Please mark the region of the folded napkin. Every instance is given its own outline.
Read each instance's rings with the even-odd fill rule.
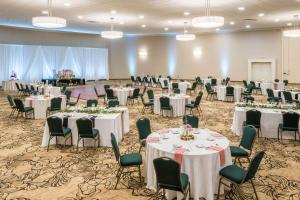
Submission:
[[[175,151],[175,160],[179,163],[181,164],[182,162],[183,155],[186,150],[185,148],[181,147],[182,148],[177,148]]]
[[[211,150],[214,150],[219,152],[220,159],[220,163],[222,167],[225,163],[225,152],[223,148],[213,145],[209,147]]]
[[[146,140],[147,143],[155,143],[160,141],[160,138],[158,137],[148,137]]]

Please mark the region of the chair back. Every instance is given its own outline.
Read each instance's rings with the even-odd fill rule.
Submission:
[[[134,82],[135,82],[135,80],[134,76],[131,76],[131,81]]]
[[[244,180],[244,182],[246,182],[254,177],[264,156],[265,155],[265,151],[261,151],[257,153],[253,158],[250,163],[246,174]]]
[[[277,83],[279,82],[279,79],[275,79],[274,82]]]
[[[24,105],[22,101],[20,99],[16,98],[15,97],[14,102],[18,111],[24,112]]]
[[[246,89],[249,94],[252,94],[253,88],[254,90],[255,84],[254,86],[251,82],[249,85],[248,83],[247,89]]]
[[[62,98],[60,97],[54,97],[56,98],[52,98],[51,101],[50,106],[52,111],[53,110],[61,110],[61,106]]]
[[[154,167],[156,174],[156,178],[159,188],[169,189],[173,188],[173,190],[177,191],[181,191],[183,190],[181,185],[180,176],[180,164],[174,160],[170,158],[166,157],[161,157],[153,160]]]
[[[98,92],[96,87],[94,87],[94,90],[97,97],[99,96]]]
[[[211,84],[210,83],[206,83],[205,85],[206,91],[209,92],[207,93],[212,92]]]
[[[136,123],[137,128],[139,136],[139,139],[142,140],[146,139],[151,133],[151,131],[150,120],[147,118],[141,117],[143,118],[138,119]]]
[[[111,100],[108,102],[108,106],[109,108],[119,106],[119,101],[117,100]]]
[[[12,96],[8,95],[7,94],[7,99],[11,107],[11,108],[15,107],[15,104],[13,99]]]
[[[18,91],[21,91],[19,84],[16,82],[15,83],[16,87]]]
[[[243,129],[243,135],[240,142],[240,146],[241,146],[246,149],[250,151],[252,150],[253,145],[256,138],[256,131],[255,127],[254,127],[250,125],[251,126],[245,126]]]
[[[87,105],[85,106],[90,107],[96,107],[98,104],[98,100],[96,99],[88,99],[87,101]]]
[[[170,98],[168,97],[163,96],[161,97],[160,98],[160,107],[163,108],[169,108],[170,106]]]
[[[70,100],[72,92],[71,90],[67,90],[65,91],[66,99],[69,101]]]
[[[167,80],[163,80],[164,86],[164,87],[168,87],[168,81]]]
[[[287,80],[283,80],[284,85],[287,86],[289,81]]]
[[[24,84],[20,83],[20,87],[23,92],[25,90],[23,85]]]
[[[120,155],[121,157],[120,153],[116,138],[115,137],[115,136],[112,132],[111,135],[111,142],[114,154],[117,161],[119,163],[120,159]]]
[[[246,113],[246,121],[247,125],[251,125],[255,126],[260,125],[261,117],[261,112],[257,110],[253,109],[254,110],[248,110]]]
[[[225,85],[229,85],[228,84],[230,80],[230,77],[227,77],[225,81]]]
[[[180,94],[180,89],[178,88],[176,88],[173,90],[175,94]]]
[[[78,131],[78,135],[81,137],[93,137],[93,123],[91,119],[85,118],[79,118],[81,119],[77,119],[76,122],[77,127]]]
[[[154,77],[152,77],[152,82],[155,84],[157,84],[156,78]]]
[[[104,85],[104,89],[105,91],[110,88],[110,85]]]
[[[195,79],[197,83],[197,84],[201,84],[201,79],[198,75],[198,77],[195,78],[197,79]]]
[[[291,92],[287,91],[283,91],[283,95],[286,102],[287,103],[293,103],[293,100]]]
[[[203,93],[201,90],[195,100],[194,107],[198,107],[200,104],[202,99]]]
[[[231,86],[227,86],[226,89],[226,95],[234,95],[234,87]]]
[[[137,80],[139,80],[137,81],[141,83],[142,81],[141,77],[139,76],[136,77]]]
[[[154,95],[153,90],[149,89],[151,90],[147,90],[148,99],[151,101],[152,100],[154,100]]]
[[[56,116],[51,116],[47,118],[47,122],[49,129],[49,134],[52,135],[54,133],[61,133],[62,135],[63,131],[63,120],[60,118]]]
[[[179,88],[179,87],[178,83],[172,83],[172,88],[174,89]]]
[[[138,98],[140,90],[139,88],[135,88],[133,92],[133,96],[134,98]]]
[[[217,79],[211,79],[211,84],[212,86],[216,86],[217,84]]]
[[[196,89],[198,83],[197,82],[193,82],[191,89],[194,90]]]
[[[274,98],[274,93],[272,89],[268,88],[266,89],[268,97],[270,98]]]
[[[251,84],[254,86],[252,87],[256,87],[256,85],[254,81],[250,81],[250,85]]]
[[[243,80],[244,87],[247,88],[248,85],[246,80]]]
[[[107,98],[113,98],[114,96],[113,90],[108,88],[107,90],[106,88],[106,92]]]
[[[283,113],[283,128],[289,128],[298,129],[299,127],[299,114],[295,112],[285,112],[287,113]]]
[[[200,119],[196,116],[192,115],[186,115],[184,116],[183,117],[183,124],[186,124],[184,125],[188,124],[192,126],[192,128],[198,128],[199,120]]]
[[[171,76],[167,76],[167,77],[169,80],[170,82],[172,80]]]

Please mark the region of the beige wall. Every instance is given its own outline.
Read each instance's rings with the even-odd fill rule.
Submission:
[[[174,77],[185,78],[193,78],[198,75],[205,77],[209,75],[220,77],[230,76],[234,80],[240,80],[247,79],[247,62],[249,58],[275,58],[277,62],[277,76],[281,77],[282,61],[282,49],[281,32],[276,30],[268,31],[261,31],[230,33],[206,34],[198,35],[196,40],[191,42],[180,42],[176,41],[174,36],[160,36],[128,37],[114,41],[103,40],[99,35],[88,35],[71,33],[46,32],[8,28],[0,28],[0,43],[25,44],[57,45],[64,46],[107,47],[109,51],[110,78],[127,78],[131,74],[161,74],[166,75],[170,74]],[[201,48],[203,54],[198,58],[194,58],[193,51],[194,48]],[[138,53],[142,49],[146,50],[148,54],[147,57],[141,58]]]

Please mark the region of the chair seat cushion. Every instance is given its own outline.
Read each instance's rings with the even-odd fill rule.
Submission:
[[[245,176],[246,172],[245,170],[235,165],[231,165],[222,169],[219,174],[224,177],[235,183],[239,184],[242,183],[243,180]]]
[[[195,108],[194,104],[188,104],[184,107],[191,108]]]
[[[152,102],[145,102],[144,105],[147,106],[153,106],[155,104]]]
[[[170,107],[161,107],[161,110],[172,110],[172,109],[171,105]]]
[[[231,155],[234,157],[247,157],[249,156],[248,152],[241,148],[236,146],[230,146]]]
[[[30,107],[24,107],[24,112],[29,112],[34,110],[34,108]]]
[[[181,183],[183,188],[186,189],[188,186],[189,182],[189,178],[187,174],[183,173],[181,173],[180,176]]]
[[[120,162],[121,166],[128,166],[141,165],[142,163],[142,158],[141,154],[137,153],[129,153],[131,154],[126,154],[121,156],[120,158]]]
[[[115,96],[111,97],[107,97],[108,100],[114,100],[118,98]]]
[[[68,102],[68,105],[70,106],[74,106],[78,103],[76,102]]]
[[[53,132],[50,134],[53,136],[62,136],[63,137],[69,135],[71,133],[71,129],[69,128],[63,127],[63,133],[59,133]]]
[[[283,127],[283,124],[281,123],[280,122],[279,127],[280,129],[284,131],[298,131],[298,128],[292,127]]]

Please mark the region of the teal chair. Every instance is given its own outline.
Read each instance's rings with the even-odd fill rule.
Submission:
[[[47,115],[53,112],[59,111],[61,110],[61,106],[62,98],[60,97],[54,97],[56,98],[52,98],[50,102],[50,107],[47,108]]]
[[[158,198],[159,193],[162,188],[164,197],[165,197],[165,189],[180,192],[184,195],[184,199],[188,198],[187,197],[189,193],[190,195],[190,184],[188,175],[180,172],[181,167],[179,163],[172,159],[167,157],[161,157],[153,160],[154,167],[156,174],[157,187],[156,194],[156,198]]]
[[[116,184],[114,188],[116,189],[119,182],[122,177],[123,173],[123,172],[125,168],[136,167],[138,168],[139,174],[140,184],[142,185],[141,167],[142,163],[142,157],[140,153],[132,153],[121,155],[119,149],[115,136],[112,132],[111,135],[111,142],[114,154],[115,154],[116,161],[118,162],[119,166],[119,168],[116,175],[117,179],[117,180]]]
[[[80,98],[80,94],[81,96],[80,92],[77,97],[76,101],[72,102],[73,101],[68,101],[67,104],[69,106],[76,106]]]
[[[159,100],[160,100],[160,111],[162,116],[163,114],[163,110],[166,110],[171,112],[171,116],[173,116],[173,108],[171,104],[170,103],[170,98],[165,96],[161,96]]]
[[[22,116],[24,114],[25,115],[25,119],[27,119],[27,117],[29,114],[33,114],[31,115],[34,116],[34,109],[31,107],[25,107],[23,103],[20,99],[16,98],[15,100],[14,98],[14,102],[16,106],[17,114],[16,118],[18,118],[19,114],[21,113]]]
[[[71,97],[72,91],[70,90],[66,90],[64,93],[66,97],[67,103],[69,102]]]
[[[57,141],[57,137],[63,137],[65,138],[64,145],[65,147],[66,143],[66,142],[70,137],[71,141],[71,145],[73,144],[72,139],[72,133],[70,128],[63,127],[63,120],[60,118],[55,116],[51,116],[47,118],[47,122],[49,129],[49,137],[47,151],[49,151],[49,147],[51,139],[56,138],[56,142]]]
[[[265,153],[265,151],[259,151],[261,152],[257,153],[251,161],[249,166],[247,170],[244,169],[236,165],[230,165],[225,167],[219,172],[220,178],[219,182],[217,200],[219,199],[220,189],[221,184],[223,184],[229,187],[235,186],[236,189],[237,187],[238,194],[240,197],[240,199],[242,199],[242,195],[240,193],[240,186],[245,183],[250,182],[253,188],[256,198],[257,200],[258,198],[257,193],[252,179],[253,179],[257,171]],[[231,185],[227,185],[227,182],[231,183],[229,184]],[[221,181],[225,180],[225,182]]]
[[[206,83],[205,86],[207,93],[208,94],[206,100],[209,98],[210,100],[214,99],[213,100],[217,98],[217,92],[215,92],[212,88],[210,83]]]
[[[196,92],[197,85],[198,83],[197,82],[193,82],[193,83],[191,88],[187,88],[187,93],[190,93],[190,95],[192,91],[195,92]]]
[[[96,99],[89,99],[88,98],[86,107],[97,107],[98,104],[98,100]]]
[[[256,129],[255,127],[250,125],[251,126],[244,126],[243,129],[243,135],[240,142],[239,146],[230,146],[231,156],[235,158],[234,162],[235,164],[237,159],[238,160],[241,166],[240,158],[246,158],[250,163],[250,157],[252,153],[253,146],[256,138]]]
[[[146,139],[151,133],[151,129],[150,120],[147,118],[141,118],[137,120],[136,124],[139,136],[139,140],[140,144],[139,152],[141,151],[142,147],[145,147],[146,143]]]
[[[111,107],[115,107],[119,106],[119,101],[117,100],[110,100],[108,103],[108,107],[111,108]]]
[[[187,108],[188,109],[189,109],[191,114],[193,113],[193,109],[196,109],[197,110],[199,115],[200,115],[201,107],[200,109],[200,104],[202,99],[203,93],[204,92],[200,91],[198,96],[196,97],[195,101],[190,103],[191,104],[186,104],[185,107],[185,113]]]
[[[154,102],[154,94],[153,90],[149,89],[151,90],[147,90],[147,92],[148,98],[150,102]]]
[[[153,114],[154,106],[154,102],[152,101],[145,102],[144,97],[142,96],[140,96],[143,106],[142,113],[144,114],[146,108],[150,108],[150,109]]]
[[[106,94],[99,94],[96,87],[94,87],[94,90],[96,95],[98,99],[101,98],[105,99],[104,100],[105,103],[106,99]]]
[[[7,95],[7,99],[9,103],[12,110],[9,116],[10,117],[12,117],[15,112],[17,108],[12,97],[13,96]]]
[[[99,148],[100,144],[100,137],[99,130],[93,128],[93,123],[91,119],[85,118],[81,118],[76,120],[76,123],[78,131],[77,151],[78,153],[78,147],[80,140],[83,140],[83,148],[84,146],[84,139],[88,138],[94,140],[94,145],[95,147],[97,142]]]
[[[173,90],[174,94],[180,94],[180,92],[181,92],[179,88],[174,88]]]
[[[183,117],[183,124],[186,124],[184,125],[188,124],[192,126],[192,128],[198,128],[199,120],[200,119],[196,116],[192,115],[186,115],[184,116]]]

